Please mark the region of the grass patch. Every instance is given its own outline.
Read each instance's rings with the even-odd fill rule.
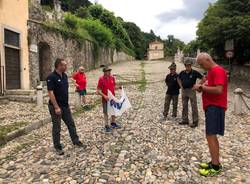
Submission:
[[[89,105],[85,107],[78,108],[73,114],[73,117],[76,117],[81,116],[79,115],[85,112],[90,111],[96,107],[96,106],[101,104],[101,99],[99,99],[95,101],[94,104]]]
[[[29,123],[27,122],[17,122],[13,123],[9,125],[0,125],[0,144],[1,144],[5,142],[5,138],[7,135],[7,134],[16,130],[27,125]]]
[[[4,137],[9,133],[18,129],[27,125],[29,123],[27,122],[16,122],[9,125],[6,125],[2,126],[1,124],[0,129],[0,140],[3,136]]]
[[[86,30],[81,29],[75,30],[73,30],[69,28],[65,25],[57,23],[50,22],[46,22],[42,24],[42,25],[45,30],[60,34],[61,35],[65,38],[68,39],[73,39],[77,41],[81,46],[85,40],[93,42],[93,39]]]
[[[147,83],[145,70],[144,69],[145,63],[143,62],[141,62],[140,66],[141,64],[141,78],[139,87],[138,87],[140,92],[145,92]]]

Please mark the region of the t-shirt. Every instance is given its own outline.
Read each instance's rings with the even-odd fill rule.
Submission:
[[[228,85],[227,74],[225,70],[225,69],[219,66],[216,66],[209,70],[207,74],[206,79],[205,85],[208,86],[216,86],[221,85],[223,86],[223,90],[221,94],[212,94],[204,92],[203,92],[202,96],[203,104],[203,108],[205,111],[207,107],[211,105],[212,105],[224,108],[226,111],[227,107],[227,91]]]
[[[79,86],[78,88],[77,86],[77,90],[85,90],[86,88],[87,80],[86,79],[86,75],[85,74],[78,71],[79,72],[77,72],[73,75],[73,79],[76,80],[76,84],[80,85]]]
[[[103,94],[107,95],[108,93],[108,89],[115,97],[115,88],[116,84],[115,79],[113,76],[103,76],[99,78],[98,84],[97,88],[101,90]],[[105,100],[104,97],[103,100]]]
[[[167,94],[172,95],[179,95],[179,91],[180,87],[177,81],[178,75],[176,72],[175,74],[171,75],[173,74],[168,74],[166,77],[165,82],[168,87]]]
[[[46,82],[47,80],[47,87],[48,91],[53,91],[54,94],[57,102],[60,107],[67,107],[69,106],[68,101],[68,86],[69,88],[68,82],[68,78],[66,74],[64,73],[63,72],[62,76],[55,71],[48,76]],[[50,100],[49,102],[51,104],[52,104]]]
[[[192,70],[189,72],[188,72],[185,70],[183,71],[179,74],[179,78],[184,89],[192,88],[196,82],[198,80],[196,79],[201,79],[203,78],[202,74],[201,74],[197,71],[196,70]]]

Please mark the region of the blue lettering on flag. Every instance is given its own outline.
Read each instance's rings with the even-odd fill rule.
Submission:
[[[110,102],[110,106],[115,108],[119,110],[121,109],[124,102],[125,102],[125,98],[122,102],[123,103],[118,103],[116,102],[112,99]]]

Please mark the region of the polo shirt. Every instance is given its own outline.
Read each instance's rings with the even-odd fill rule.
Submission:
[[[69,106],[68,101],[69,97],[68,88],[69,88],[68,79],[67,75],[64,73],[63,72],[62,76],[55,71],[48,76],[46,82],[47,80],[47,87],[48,91],[53,91],[54,94],[57,102],[60,107],[67,107]],[[52,104],[50,100],[49,103],[50,104]]]
[[[201,79],[203,78],[202,74],[201,74],[197,71],[196,70],[192,70],[189,72],[188,72],[185,70],[183,71],[179,74],[179,78],[184,89],[189,89],[193,87],[197,80],[197,79]]]
[[[107,95],[108,93],[108,89],[115,97],[115,84],[116,86],[115,78],[112,76],[104,76],[104,75],[100,77],[98,82],[97,89],[100,89],[101,90],[103,94]],[[104,97],[103,100],[105,100]]]
[[[177,73],[173,74],[168,74],[165,79],[165,82],[168,87],[167,92],[167,94],[172,95],[179,95],[179,91],[180,87],[177,81],[178,75]]]
[[[72,78],[77,81],[75,82],[80,86],[76,88],[81,91],[83,90],[86,90],[86,85],[87,83],[86,76],[85,74],[78,71],[78,72],[75,73]]]
[[[223,90],[221,94],[212,94],[204,92],[203,91],[202,98],[203,104],[203,108],[205,111],[207,107],[212,105],[213,106],[222,107],[226,112],[227,106],[227,97],[228,83],[227,74],[224,68],[223,68],[219,66],[215,66],[210,70],[208,72],[205,83],[206,86],[216,86],[220,85],[223,86]]]

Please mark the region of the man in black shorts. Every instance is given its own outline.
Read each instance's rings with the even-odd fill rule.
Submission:
[[[222,166],[219,159],[219,142],[217,136],[218,135],[224,136],[225,120],[225,112],[227,108],[227,93],[228,83],[226,71],[220,66],[215,63],[211,57],[211,56],[206,53],[202,53],[197,56],[197,61],[204,69],[208,71],[204,84],[196,85],[195,84],[194,89],[202,93],[203,108],[205,112],[206,136],[211,157],[211,162],[205,163],[200,163],[201,168],[199,171],[201,175],[206,176],[211,176],[220,174],[222,170]]]

